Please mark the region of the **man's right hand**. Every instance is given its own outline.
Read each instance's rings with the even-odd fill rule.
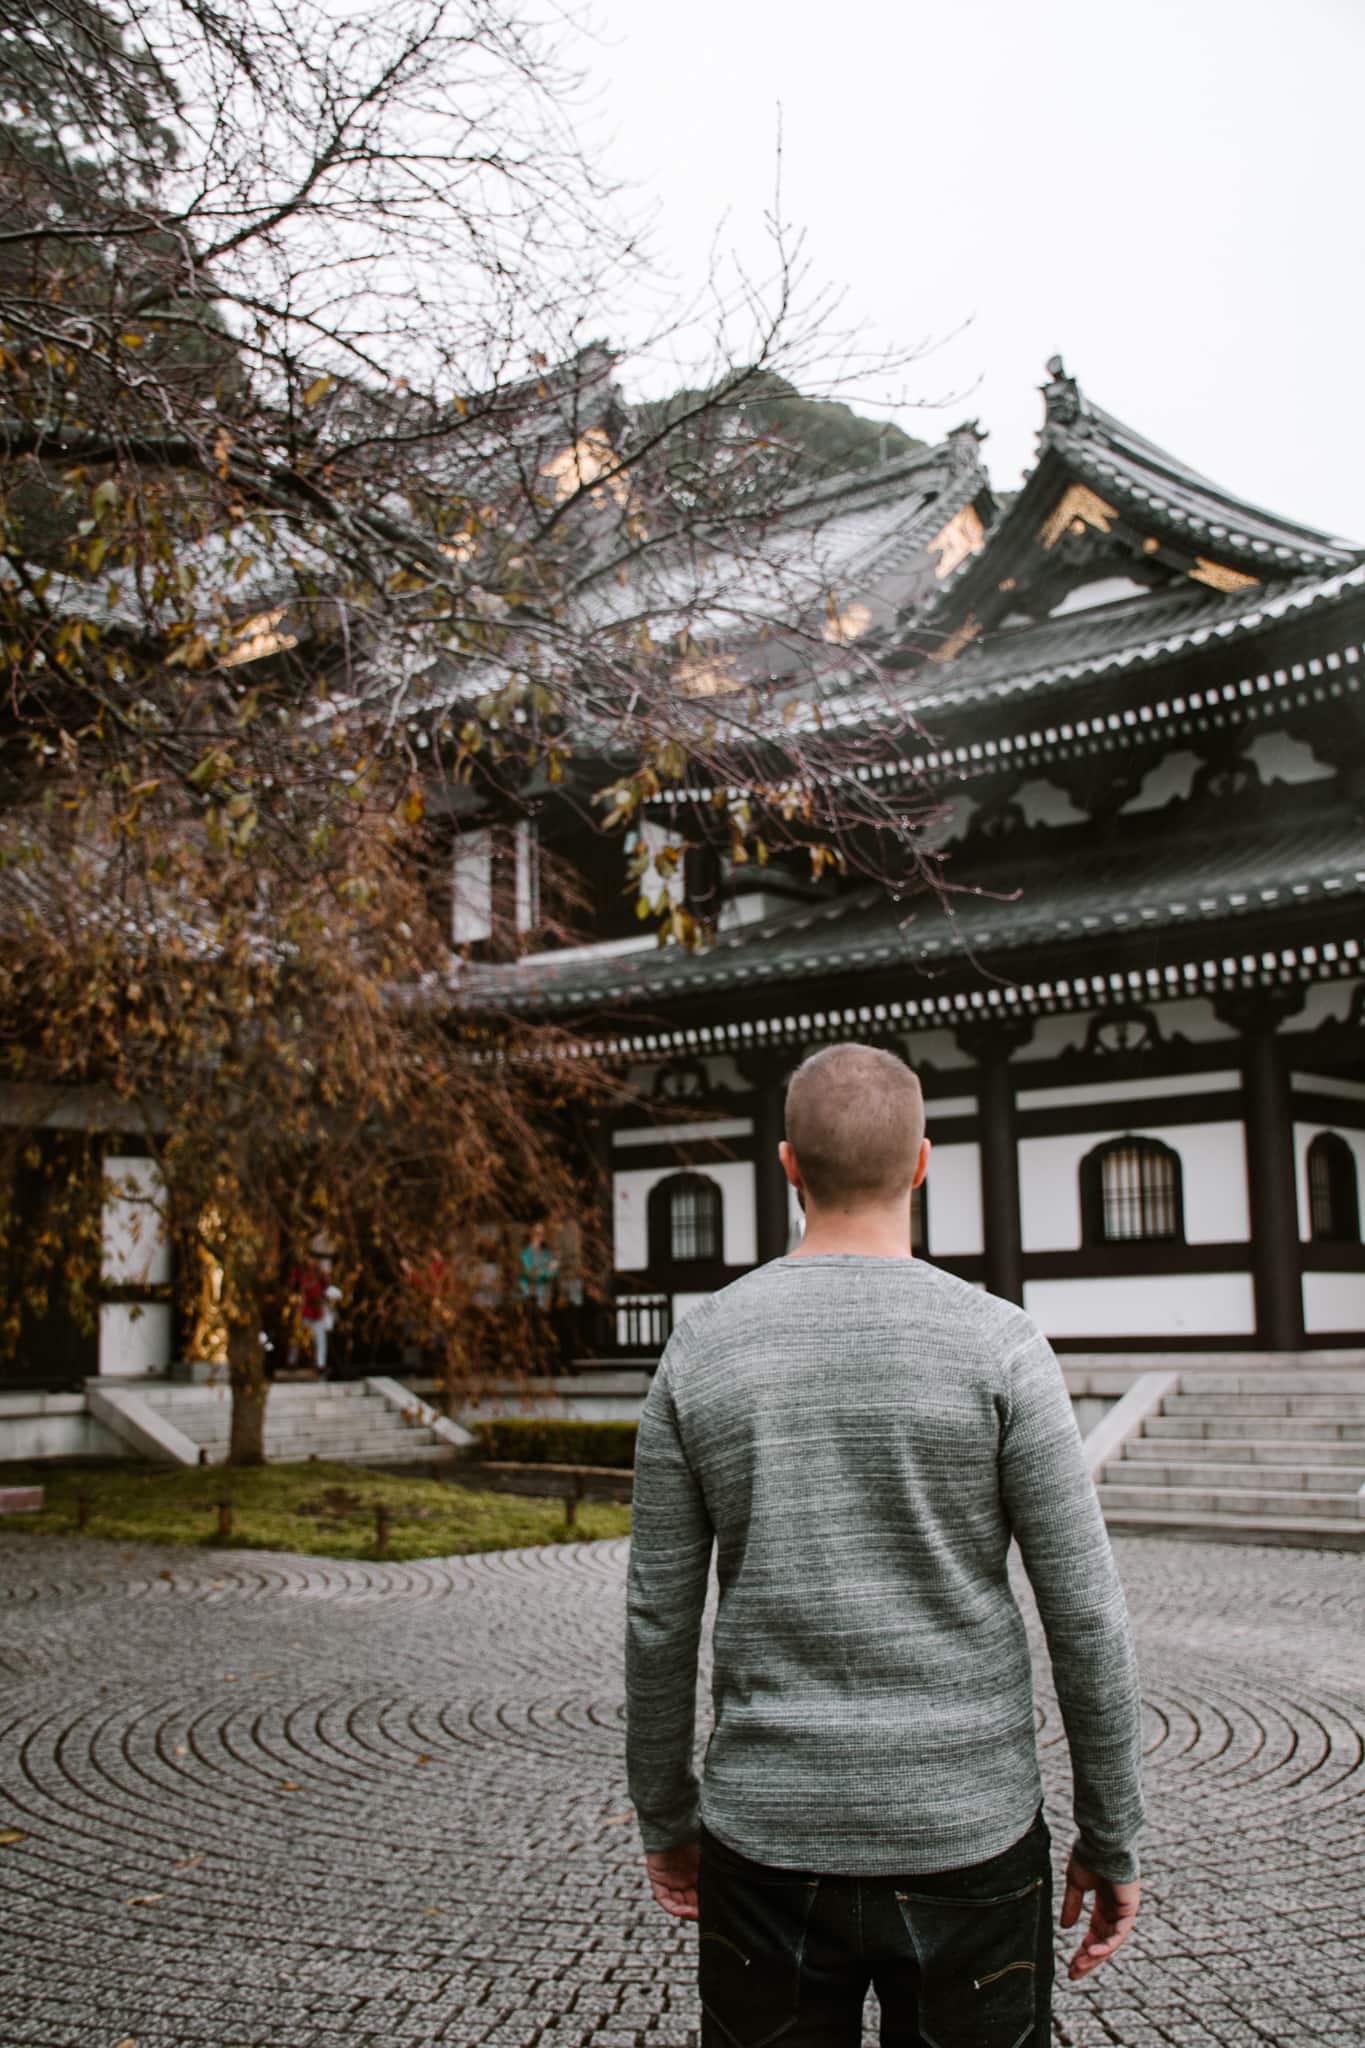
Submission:
[[[1086,1975],[1117,1952],[1130,1933],[1138,1913],[1141,1895],[1141,1882],[1119,1883],[1092,1872],[1073,1848],[1068,1865],[1060,1923],[1063,1930],[1073,1927],[1079,1918],[1085,1896],[1093,1890],[1095,1897],[1088,1928],[1070,1963],[1067,1975],[1074,1980]]]

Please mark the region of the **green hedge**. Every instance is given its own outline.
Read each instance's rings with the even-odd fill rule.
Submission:
[[[478,1457],[490,1461],[598,1466],[616,1469],[633,1468],[638,1424],[624,1421],[586,1421],[538,1416],[522,1416],[480,1421],[473,1425]]]

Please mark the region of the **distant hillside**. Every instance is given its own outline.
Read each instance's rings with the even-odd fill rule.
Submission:
[[[874,467],[925,446],[894,424],[865,418],[843,402],[807,398],[783,378],[770,374],[756,380],[745,397],[726,411],[736,429],[770,441],[790,456],[792,480],[809,481]],[[638,432],[646,436],[711,396],[706,391],[682,390],[668,399],[641,404],[632,410]]]

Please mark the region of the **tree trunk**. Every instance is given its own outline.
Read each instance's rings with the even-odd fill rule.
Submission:
[[[259,1466],[265,1463],[264,1431],[267,1398],[269,1387],[265,1372],[265,1354],[259,1339],[259,1318],[254,1316],[247,1320],[234,1319],[229,1328],[228,1347],[229,1375],[232,1399],[228,1464],[240,1466]]]

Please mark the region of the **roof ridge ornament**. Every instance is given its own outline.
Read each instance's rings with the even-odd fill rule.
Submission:
[[[1080,417],[1083,407],[1079,386],[1076,380],[1067,374],[1062,356],[1056,353],[1048,360],[1046,367],[1050,381],[1042,389],[1045,402],[1045,420],[1048,427],[1072,427]]]
[[[950,431],[947,437],[950,464],[953,474],[964,474],[977,468],[980,463],[982,446],[986,437],[980,427],[979,420],[973,419],[961,423]]]

